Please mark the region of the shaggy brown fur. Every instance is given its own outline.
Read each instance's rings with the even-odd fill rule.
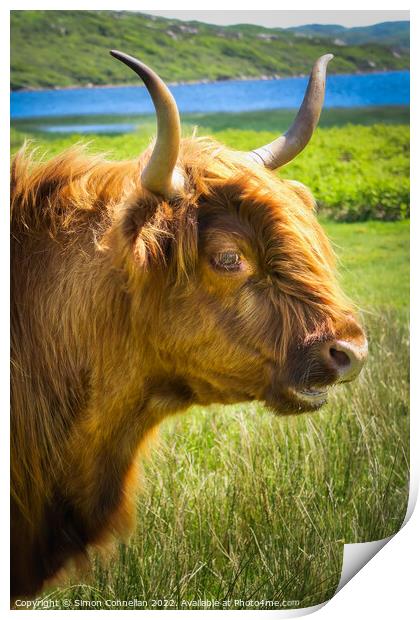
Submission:
[[[85,155],[78,147],[44,163],[35,162],[25,149],[16,155],[12,168],[12,596],[33,595],[68,562],[113,534],[121,535],[132,525],[136,459],[147,437],[166,415],[186,409],[193,403],[232,402],[261,399],[281,414],[303,410],[288,388],[335,381],[334,370],[322,366],[316,357],[316,344],[329,337],[364,338],[361,329],[350,316],[351,310],[336,284],[332,250],[314,215],[312,197],[304,187],[284,181],[211,140],[194,138],[182,142],[179,164],[185,178],[185,191],[169,203],[148,193],[140,186],[140,172],[151,152],[144,153],[140,160],[116,163]],[[235,250],[242,257],[241,270],[233,274],[214,269],[213,259],[221,252]]]

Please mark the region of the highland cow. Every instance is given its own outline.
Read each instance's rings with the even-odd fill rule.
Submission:
[[[212,139],[193,137],[181,140],[179,115],[173,96],[157,75],[137,60],[118,52],[111,52],[141,76],[155,104],[158,125],[156,143],[135,161],[111,162],[75,147],[45,162],[39,162],[24,148],[15,156],[12,167],[12,417],[11,428],[12,480],[11,521],[12,596],[33,596],[70,561],[85,556],[86,550],[125,533],[133,524],[137,461],[145,442],[164,417],[198,405],[260,400],[279,415],[317,410],[326,400],[329,387],[353,379],[360,371],[368,350],[365,336],[337,282],[332,249],[314,214],[314,199],[304,185],[278,178],[272,171],[294,158],[307,144],[318,122],[324,95],[326,67],[331,55],[323,56],[315,63],[302,106],[290,131],[273,142],[251,153],[232,152]]]

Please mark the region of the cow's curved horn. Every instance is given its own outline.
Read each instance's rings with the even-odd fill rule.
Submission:
[[[270,169],[276,169],[291,161],[302,151],[309,141],[317,125],[321,112],[324,99],[326,71],[329,61],[333,58],[333,54],[327,54],[320,57],[314,64],[302,104],[293,124],[286,133],[270,143],[249,153],[254,160]]]
[[[181,125],[177,105],[168,88],[155,72],[135,58],[119,51],[113,50],[109,53],[117,59],[123,62],[139,75],[147,88],[155,106],[157,118],[157,136],[155,146],[149,161],[141,176],[143,186],[153,193],[168,197],[177,192],[183,185],[182,177],[175,169],[178,156],[181,136]]]

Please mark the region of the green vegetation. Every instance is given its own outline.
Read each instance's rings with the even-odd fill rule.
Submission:
[[[195,22],[184,22],[154,17],[136,12],[114,11],[11,11],[11,84],[13,89],[40,88],[112,84],[137,83],[138,78],[108,56],[107,49],[118,48],[137,56],[150,65],[167,81],[217,80],[245,77],[307,75],[315,57],[330,51],[336,56],[329,72],[346,73],[377,70],[407,69],[409,65],[408,49],[401,47],[387,32],[382,45],[380,35],[373,44],[367,40],[361,44],[343,45],[334,34],[328,37],[324,31],[321,36],[311,33],[307,36],[287,30],[248,26],[221,27]]]
[[[310,186],[318,200],[320,212],[340,221],[364,221],[369,219],[390,220],[404,219],[409,216],[409,127],[386,127],[379,125],[368,127],[355,127],[350,125],[344,128],[332,128],[318,133],[311,145],[311,149],[304,152],[303,156],[291,164],[285,172]]]
[[[333,242],[336,252],[340,258],[340,270],[343,280],[344,289],[350,292],[352,298],[364,312],[373,311],[374,321],[378,319],[385,308],[391,307],[403,313],[408,310],[409,296],[409,221],[389,223],[375,222],[352,223],[350,226],[323,220],[323,225]],[[376,315],[374,308],[379,309]]]
[[[341,109],[324,110],[321,124],[309,146],[294,162],[284,168],[279,174],[286,178],[294,178],[308,185],[316,197],[320,213],[336,221],[395,220],[403,219],[409,216],[409,118],[408,107],[393,108]],[[183,118],[184,134],[190,134],[194,125],[199,125],[199,133],[210,134],[232,148],[251,150],[257,146],[271,141],[291,124],[295,112],[278,110],[235,114],[213,114],[187,115]],[[91,146],[93,150],[108,152],[110,157],[125,158],[136,156],[148,143],[155,130],[154,117],[106,117],[102,116],[64,119],[42,119],[42,125],[62,125],[68,123],[134,122],[139,129],[133,134],[95,136]],[[13,123],[12,144],[14,150],[22,143],[24,136],[33,136],[51,154],[59,152],[78,140],[87,141],[86,136],[39,133],[39,121],[26,120]]]
[[[340,223],[322,220],[339,257],[343,288],[361,309],[370,339],[370,357],[359,381],[333,390],[329,404],[319,413],[285,418],[276,417],[257,403],[227,407],[198,408],[163,422],[159,441],[144,466],[143,491],[138,500],[138,526],[128,544],[118,546],[110,563],[93,555],[93,571],[45,594],[65,608],[80,608],[80,602],[107,610],[106,600],[146,600],[138,608],[190,608],[191,600],[218,600],[229,609],[272,608],[266,601],[295,601],[298,608],[313,605],[332,597],[340,577],[343,543],[376,540],[396,532],[404,518],[408,493],[409,464],[408,443],[408,259],[409,225],[407,221]],[[323,212],[342,219],[345,206],[353,219],[355,203],[362,205],[359,216],[384,218],[383,198],[374,199],[370,188],[393,188],[396,204],[390,199],[385,210],[399,217],[408,182],[408,145],[407,110],[327,111],[312,146],[281,174],[306,182],[316,193]],[[268,112],[239,115],[204,115],[185,118],[187,134],[194,123],[235,148],[249,148],[268,140],[290,123],[290,112]],[[92,150],[108,150],[110,156],[120,158],[136,155],[148,142],[155,121],[142,118],[137,134],[113,136],[90,136]],[[39,141],[42,149],[54,154],[82,137],[36,133],[36,127],[20,123],[13,128],[13,151],[28,133]],[[399,195],[393,184],[394,177],[404,189]]]

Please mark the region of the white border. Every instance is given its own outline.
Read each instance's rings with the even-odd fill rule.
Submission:
[[[320,619],[353,620],[355,613],[383,618],[411,618],[418,609],[417,581],[418,565],[415,549],[419,549],[420,513],[418,508],[402,531],[317,614]],[[156,0],[152,3],[125,2],[121,5],[104,0],[100,2],[73,3],[58,7],[54,2],[12,2],[1,8],[0,18],[3,70],[0,76],[2,93],[1,102],[3,119],[9,119],[9,76],[5,68],[9,66],[9,37],[8,10],[62,9],[83,10],[90,9],[149,10],[197,9],[196,2],[163,2]],[[2,331],[0,365],[1,378],[2,438],[5,443],[2,453],[6,461],[1,471],[5,504],[9,482],[8,451],[8,418],[9,370],[9,317],[8,302],[9,280],[8,272],[9,254],[7,207],[3,204],[0,232],[0,248],[3,302],[0,306]],[[411,309],[413,319],[411,325],[412,361],[412,412],[418,411],[420,382],[415,376],[419,369],[420,342],[418,321],[414,313],[420,305],[419,287],[414,278],[419,279],[419,243],[412,246]],[[419,432],[418,415],[411,415],[411,453],[410,512],[412,512],[418,491],[419,469],[419,453],[417,447]],[[419,110],[417,58],[420,58],[418,39],[419,9],[411,7],[412,38],[412,110]],[[2,536],[2,588],[1,609],[10,614],[9,605],[8,559],[9,555],[8,539]],[[409,5],[395,7],[395,3],[383,1],[370,2],[367,8],[366,2],[354,1],[350,7],[340,5],[340,10],[411,10]],[[420,233],[419,226],[418,173],[412,175],[412,238],[416,241]],[[211,8],[218,10],[255,10],[255,4],[246,0],[226,2],[212,0]],[[7,196],[8,180],[7,155],[2,160],[1,180],[4,185],[3,197]],[[8,124],[5,120],[0,138],[3,142],[2,154],[9,153]],[[419,171],[418,142],[412,145],[412,171]],[[321,2],[317,4],[317,10],[337,10],[337,1],[333,2]],[[293,2],[293,10],[313,10],[312,2]],[[8,505],[2,513],[2,532],[9,532]],[[247,611],[249,618],[268,614],[272,617],[278,616],[279,612]],[[420,136],[419,124],[413,114],[412,121],[412,136]],[[272,4],[260,0],[258,6],[260,10],[273,10]],[[142,612],[142,614],[163,614],[166,618],[167,612]],[[189,616],[196,614],[203,612],[189,612]],[[226,614],[235,612],[208,612]],[[169,612],[180,615],[184,612]]]

